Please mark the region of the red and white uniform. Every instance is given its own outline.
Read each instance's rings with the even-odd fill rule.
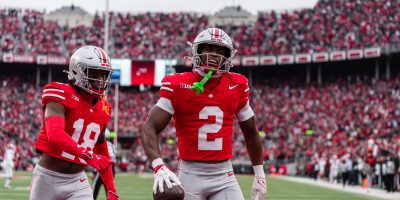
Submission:
[[[43,112],[47,103],[52,102],[58,103],[64,106],[66,110],[65,115],[65,132],[69,134],[76,143],[81,146],[93,149],[102,130],[109,123],[111,112],[111,107],[104,97],[99,100],[94,106],[91,106],[91,102],[92,96],[83,92],[77,90],[68,84],[54,82],[47,84],[44,88],[42,98]],[[79,158],[48,142],[46,128],[43,126],[37,139],[36,144],[36,148],[53,157],[83,165],[87,165],[83,159]],[[45,120],[43,115],[43,125]]]
[[[162,81],[162,86],[160,89],[160,97],[157,106],[171,114],[175,120],[175,124],[178,140],[179,157],[184,160],[203,161],[220,161],[232,158],[232,134],[235,115],[239,122],[245,121],[254,116],[248,100],[249,90],[247,78],[239,74],[229,72],[221,74],[221,77],[211,78],[204,86],[204,92],[196,96],[196,90],[189,90],[193,83],[201,80],[203,78],[196,72],[187,72],[166,76]]]

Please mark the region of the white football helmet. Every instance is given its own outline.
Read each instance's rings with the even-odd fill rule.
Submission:
[[[216,56],[220,56],[219,63],[218,62],[215,70],[218,73],[227,72],[232,66],[232,60],[236,52],[233,45],[231,38],[222,30],[218,28],[209,28],[204,30],[198,34],[193,43],[188,42],[192,49],[192,63],[194,68],[199,68],[204,71],[204,69],[210,69],[210,55]],[[225,55],[216,54],[204,53],[199,52],[200,47],[207,44],[220,46],[226,48],[228,53]],[[214,62],[213,65],[216,65]]]
[[[112,70],[109,56],[107,54],[103,49],[95,46],[84,46],[80,48],[71,56],[69,66],[69,71],[66,71],[68,75],[68,79],[75,85],[79,87],[85,91],[93,95],[98,96],[102,96],[106,95],[110,87],[111,83],[111,76]]]

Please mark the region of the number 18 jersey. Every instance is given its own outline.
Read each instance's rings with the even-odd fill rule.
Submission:
[[[77,90],[68,84],[53,82],[46,85],[44,88],[42,96],[43,114],[43,125],[36,142],[36,148],[53,157],[83,165],[87,165],[85,161],[60,148],[49,143],[45,126],[44,114],[44,110],[47,103],[52,102],[62,105],[65,109],[65,132],[70,135],[77,144],[81,146],[93,149],[101,132],[106,126],[110,119],[111,107],[105,98],[101,98],[93,107],[90,102],[90,95]]]
[[[186,73],[175,74],[164,77],[160,91],[160,98],[156,105],[171,114],[175,121],[175,125],[178,142],[179,157],[184,160],[205,161],[220,161],[232,158],[232,135],[235,115],[239,121],[245,121],[255,115],[249,105],[249,90],[247,78],[239,74],[233,73],[223,73],[220,77],[212,78],[205,84],[203,93],[196,95],[196,91],[190,89],[194,82],[199,82],[202,78],[195,72],[188,72]]]

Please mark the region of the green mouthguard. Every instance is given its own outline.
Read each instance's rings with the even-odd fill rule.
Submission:
[[[214,68],[210,68],[209,71],[200,82],[195,82],[191,88],[189,89],[192,90],[196,89],[196,95],[198,95],[203,92],[204,92],[204,86],[208,81],[211,77],[212,74],[214,70]]]

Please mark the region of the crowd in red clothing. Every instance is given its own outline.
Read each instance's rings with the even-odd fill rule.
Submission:
[[[53,21],[45,21],[43,13],[37,11],[31,10],[25,10],[22,18],[25,25],[23,31],[25,36],[22,40],[23,46],[20,45],[22,49],[17,49],[17,53],[22,52],[35,55],[39,54],[50,55],[59,55],[63,53],[61,43],[61,32],[57,23]]]
[[[311,85],[305,86],[296,86],[290,83],[283,83],[275,84],[267,82],[253,86],[252,106],[257,116],[260,131],[264,131],[269,153],[268,156],[290,160],[298,158],[300,153],[310,157],[314,153],[330,155],[342,155],[346,153],[360,154],[362,149],[366,150],[366,141],[370,139],[392,141],[380,144],[380,148],[389,149],[397,154],[395,147],[400,138],[397,133],[399,129],[398,120],[400,113],[400,93],[397,88],[400,83],[399,77],[388,81],[377,81],[373,80],[354,82],[339,80],[333,83],[327,83],[320,87]]]
[[[251,88],[251,104],[256,116],[258,128],[263,139],[265,150],[264,154],[265,160],[289,162],[303,158],[311,158],[315,153],[327,156],[347,154],[364,157],[366,153],[367,139],[373,139],[380,149],[395,155],[400,148],[399,126],[398,121],[400,114],[400,92],[398,88],[400,84],[400,77],[388,81],[380,80],[350,81],[339,80],[333,83],[326,83],[320,86],[314,85],[303,85],[289,81],[268,81],[255,83]],[[35,154],[33,146],[35,140],[41,126],[41,88],[35,87],[31,80],[18,77],[6,77],[2,76],[0,91],[0,141],[4,142],[11,138],[15,140],[20,148],[20,159],[32,161],[31,155]],[[131,148],[132,152],[124,156],[126,161],[140,166],[145,158],[142,149],[138,148],[138,137],[147,114],[158,98],[158,90],[150,90],[143,92],[133,88],[125,88],[120,91],[119,100],[118,127],[118,135],[136,138]],[[175,130],[172,121],[163,133],[161,137],[163,152],[173,158],[172,163],[177,159]],[[244,139],[236,123],[234,134],[234,159],[243,159],[247,157]],[[114,105],[113,90],[108,99]],[[114,130],[113,117],[108,129]]]
[[[18,154],[16,162],[21,168],[25,169],[32,168],[32,164],[36,162],[33,155],[36,155],[34,144],[36,137],[41,126],[41,111],[40,100],[41,94],[37,88],[33,86],[32,82],[19,77],[12,77],[0,76],[0,146],[4,147],[10,139],[16,142]],[[0,156],[4,155],[4,149],[0,147]]]
[[[366,1],[344,0],[333,1],[321,0],[313,8],[277,13],[273,11],[258,13],[257,20],[254,24],[246,25],[223,25],[219,26],[233,38],[234,45],[238,50],[238,55],[261,55],[303,53],[381,46],[388,44],[398,44],[400,37],[400,15],[398,11],[400,7],[400,2],[395,0],[386,1],[364,0]],[[110,13],[110,56],[117,58],[146,59],[167,58],[182,58],[191,52],[185,41],[192,41],[197,33],[209,26],[208,15],[184,12],[160,13],[159,12],[135,14]],[[29,54],[45,54],[67,56],[80,46],[85,45],[92,45],[103,46],[104,25],[104,17],[96,13],[91,27],[79,26],[74,28],[62,27],[51,21],[43,21],[44,12],[28,10],[23,11],[16,9],[0,9],[0,27],[2,51]]]
[[[101,17],[99,15],[95,15],[94,17],[92,26],[88,27],[82,25],[72,28],[64,27],[63,29],[62,38],[65,42],[66,49],[69,55],[71,55],[80,47],[88,44],[96,46],[103,47],[104,38],[103,40],[104,30],[103,21]]]
[[[19,31],[20,26],[21,22],[20,22],[19,18],[21,11],[16,9],[0,9],[0,41],[1,51],[4,52],[8,52],[13,51],[21,40],[21,31]]]
[[[172,58],[179,56],[184,56],[180,54],[189,47],[186,43],[186,41],[192,40],[200,31],[206,28],[208,24],[208,18],[204,15],[185,13],[146,13],[137,15],[125,14],[127,15],[117,14],[116,19],[116,27],[113,32],[115,51],[114,50],[115,57],[125,57],[141,59]]]

